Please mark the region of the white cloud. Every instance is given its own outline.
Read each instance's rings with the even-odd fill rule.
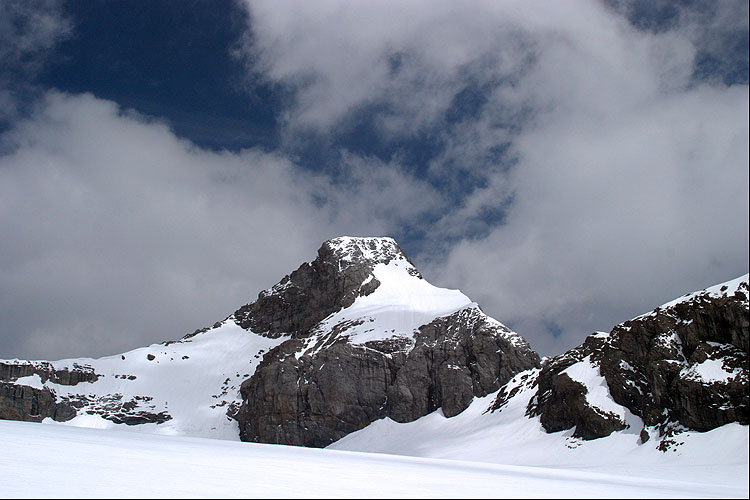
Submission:
[[[453,249],[441,270],[443,283],[459,283],[491,313],[516,325],[540,351],[556,353],[575,345],[594,329],[609,330],[613,325],[683,293],[746,273],[748,258],[748,86],[690,87],[693,49],[676,32],[657,37],[622,30],[615,39],[589,38],[592,31],[571,27],[568,42],[540,52],[538,64],[525,80],[547,106],[512,140],[517,162],[508,175],[492,177],[513,193],[513,202],[504,224],[479,241],[463,241]],[[545,334],[551,322],[563,329],[560,339]],[[479,191],[465,203],[469,207],[485,192]]]
[[[360,166],[362,183],[343,190],[323,178],[304,173],[278,155],[249,150],[237,154],[207,152],[175,137],[164,124],[118,110],[116,104],[86,95],[73,96],[51,92],[32,117],[21,123],[3,139],[14,151],[0,158],[0,282],[4,340],[7,355],[49,357],[109,354],[151,342],[172,339],[225,317],[237,307],[253,300],[261,289],[271,286],[303,262],[312,259],[322,240],[344,233],[366,234],[390,231],[402,215],[398,207],[389,212],[387,199],[409,197],[397,174],[380,175]],[[377,217],[366,217],[358,200],[375,203]],[[331,201],[315,205],[313,195]]]
[[[483,65],[485,70],[501,69],[506,74],[514,70],[525,61],[517,56],[524,41],[517,29],[516,11],[530,11],[524,2],[477,2],[459,3],[440,0],[431,2],[399,1],[373,2],[249,2],[253,39],[245,46],[257,68],[263,69],[268,77],[297,87],[296,104],[290,111],[287,123],[292,127],[330,127],[360,106],[375,102],[388,104],[393,111],[384,125],[387,130],[400,134],[404,127],[418,127],[439,117],[469,75],[464,73],[469,65]]]
[[[517,141],[520,159],[510,180],[515,190],[515,202],[504,225],[494,229],[486,239],[462,242],[453,249],[443,270],[442,283],[459,283],[496,316],[519,324],[539,349],[553,352],[580,342],[582,335],[594,329],[608,330],[615,324],[685,292],[746,273],[748,258],[748,88],[737,88],[726,91],[702,88],[658,103],[593,129],[589,124],[566,120],[522,135]],[[555,340],[537,334],[549,322],[557,323],[571,338]]]
[[[445,237],[456,242],[444,259],[424,256],[425,273],[445,286],[460,287],[499,319],[514,324],[541,352],[552,353],[574,346],[593,329],[604,329],[678,295],[748,271],[748,86],[698,85],[692,78],[700,42],[712,39],[708,27],[696,35],[696,21],[686,13],[682,22],[657,33],[636,30],[625,17],[597,2],[322,2],[253,2],[249,3],[254,35],[253,55],[271,79],[297,85],[296,102],[288,111],[288,130],[309,126],[323,135],[347,127],[347,119],[373,104],[384,106],[377,122],[385,136],[408,137],[418,129],[437,127],[447,148],[433,159],[429,174],[434,185],[447,176],[476,175],[485,180],[457,206],[446,206],[443,218],[428,229],[438,248]],[[482,85],[485,99],[479,114],[447,127],[444,116],[458,93],[473,82]],[[501,226],[489,227],[478,237],[462,240],[467,226],[487,209],[502,207],[512,200]],[[710,23],[720,23],[738,4],[728,4]],[[507,145],[507,155],[497,161],[487,152]],[[555,323],[563,332],[553,339],[546,328]],[[741,25],[747,30],[747,16],[740,13]],[[401,65],[394,70],[393,61],[401,54]]]
[[[297,2],[256,2],[250,3],[254,40],[244,48],[269,79],[296,86],[296,94],[285,120],[286,137],[329,138],[341,132],[369,105],[381,109],[374,122],[383,138],[408,138],[422,130],[437,134],[445,147],[432,160],[425,179],[417,179],[409,165],[341,152],[336,168],[344,174],[338,178],[299,169],[285,154],[248,150],[237,154],[208,152],[177,138],[164,124],[121,111],[115,104],[86,95],[49,94],[36,113],[4,135],[0,169],[0,302],[4,343],[17,356],[51,357],[111,353],[180,335],[220,319],[311,257],[323,239],[342,234],[390,234],[422,223],[428,234],[421,271],[438,285],[460,288],[498,319],[510,323],[546,355],[578,344],[591,329],[606,329],[677,295],[748,271],[748,86],[697,85],[692,79],[698,37],[686,26],[656,34],[636,31],[623,17],[595,2]],[[473,86],[483,94],[477,111],[448,124],[446,116],[461,92]],[[488,210],[506,210],[501,226],[488,223],[474,231]],[[469,175],[481,180],[473,191],[456,193],[453,183]],[[558,339],[549,336],[550,323],[561,329]],[[500,158],[491,152],[507,148]]]
[[[412,223],[425,214],[438,213],[444,208],[442,197],[439,192],[427,183],[404,172],[398,163],[385,164],[381,161],[374,158],[364,158],[343,151],[340,167],[342,171],[342,183],[327,186],[327,206],[335,213],[338,224],[355,229],[369,227],[379,234],[387,233],[405,224]]]

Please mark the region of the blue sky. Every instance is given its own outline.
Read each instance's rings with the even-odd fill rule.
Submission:
[[[464,291],[490,314],[523,334],[541,354],[555,354],[580,343],[593,330],[603,330],[681,294],[736,277],[748,269],[748,2],[641,1],[429,2],[58,1],[36,0],[0,3],[0,287],[0,357],[49,358],[109,354],[182,335],[224,317],[314,255],[322,240],[341,235],[393,235],[432,283]]]

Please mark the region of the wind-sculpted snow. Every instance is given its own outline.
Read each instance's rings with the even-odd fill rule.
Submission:
[[[380,264],[400,263],[409,276],[421,278],[419,273],[392,238],[364,238],[340,237],[325,242],[318,251],[318,257],[312,262],[303,264],[273,287],[259,293],[257,300],[238,309],[233,315],[239,326],[270,337],[285,335],[296,337],[306,337],[318,323],[330,315],[352,305],[358,297],[370,295],[381,285],[373,274],[374,268]]]
[[[316,339],[335,330],[342,336],[346,336],[351,344],[360,345],[375,341],[381,341],[397,336],[406,340],[412,346],[419,327],[431,322],[437,317],[448,316],[459,310],[474,305],[469,298],[457,290],[451,290],[435,287],[423,279],[416,279],[409,272],[414,267],[404,260],[393,260],[387,264],[378,264],[374,266],[370,280],[377,280],[379,286],[370,294],[358,297],[352,305],[327,317],[313,329],[311,338],[306,345],[316,345]],[[309,354],[307,350],[298,355]]]
[[[747,303],[749,273],[732,280],[709,287],[695,292],[691,292],[659,306],[652,311],[632,319],[635,321],[645,317],[652,317],[663,311],[675,310],[676,307],[698,303],[715,299],[725,299],[735,297]]]
[[[684,493],[672,492],[666,496],[748,498],[748,426],[732,423],[707,432],[685,431],[679,437],[680,445],[664,453],[657,438],[643,444],[637,432],[616,432],[600,439],[584,440],[574,436],[574,429],[552,433],[547,433],[537,417],[526,417],[528,402],[537,393],[534,383],[539,370],[530,370],[518,374],[498,391],[481,398],[476,398],[465,411],[449,419],[438,410],[410,423],[401,423],[385,418],[330,445],[327,449],[334,450],[364,451],[388,456],[399,455],[536,467],[540,471],[551,470],[576,474],[583,471],[629,478],[644,486],[654,480],[668,480],[688,488]],[[574,496],[571,489],[562,489],[555,492],[534,489],[531,484],[517,496],[523,498],[551,495],[559,497]],[[639,493],[629,492],[623,484],[623,490],[607,492],[603,497],[639,497]],[[580,497],[595,497],[596,493],[588,489],[579,493]],[[653,490],[643,497],[657,498],[662,494]],[[501,498],[506,490],[500,489],[496,495]],[[467,484],[467,497],[471,490]]]

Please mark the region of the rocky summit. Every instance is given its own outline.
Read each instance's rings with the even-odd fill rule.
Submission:
[[[733,422],[748,424],[748,276],[684,297],[616,327],[609,333],[594,333],[578,348],[542,362],[523,338],[489,316],[460,291],[435,287],[426,281],[393,239],[341,237],[324,242],[313,261],[304,264],[223,320],[182,338],[103,358],[47,361],[0,360],[0,418],[36,421],[47,419],[87,426],[131,425],[143,431],[319,447],[327,446],[382,419],[404,424],[438,411],[446,418],[457,416],[482,397],[492,398],[486,414],[499,414],[510,408],[526,408],[520,418],[537,421],[546,433],[566,432],[585,441],[619,432],[638,432],[642,443],[656,436],[666,448],[681,429],[704,431]]]
[[[315,261],[305,264],[269,290],[262,292],[255,303],[242,307],[234,314],[240,325],[262,335],[287,336],[287,340],[265,355],[254,375],[241,385],[242,404],[236,416],[242,440],[314,446],[323,446],[386,416],[400,422],[411,421],[441,408],[448,417],[462,412],[476,396],[483,396],[496,390],[517,372],[539,365],[539,358],[520,337],[486,315],[461,292],[437,288],[426,282],[392,238],[336,238],[323,244]]]
[[[509,387],[502,388],[491,410],[500,412],[509,400],[524,389],[529,389],[526,417],[537,418],[548,433],[572,430],[572,436],[588,440],[604,437],[614,432],[627,430],[638,433],[642,443],[656,435],[663,451],[678,442],[673,436],[687,430],[708,431],[732,422],[747,425],[750,421],[748,370],[748,345],[750,321],[748,275],[696,293],[691,293],[614,327],[610,333],[601,332],[590,335],[579,347],[545,361],[541,369],[529,372],[521,383],[517,380]]]

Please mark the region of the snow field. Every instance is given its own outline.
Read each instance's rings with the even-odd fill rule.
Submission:
[[[615,474],[597,472],[409,457],[284,446],[233,442],[209,439],[125,433],[109,429],[90,429],[0,420],[0,439],[4,451],[0,456],[0,497],[56,497],[60,498],[87,497],[184,497],[315,498],[319,497],[352,498],[376,497],[389,498],[562,498],[648,497],[653,498],[746,496],[748,489],[696,482],[677,481],[667,478],[644,478],[625,473]]]
[[[517,374],[507,387],[522,386],[521,390],[499,411],[488,411],[498,393],[475,399],[465,411],[451,418],[445,418],[440,410],[409,423],[398,423],[389,419],[383,419],[330,445],[328,449],[390,453],[413,456],[472,461],[540,468],[548,470],[575,472],[592,472],[634,480],[669,480],[693,488],[687,496],[699,497],[722,496],[748,498],[749,435],[747,426],[734,423],[704,433],[689,431],[675,437],[682,444],[665,453],[656,449],[658,443],[657,434],[653,431],[649,441],[641,445],[639,438],[640,426],[596,440],[585,441],[572,437],[573,430],[549,434],[544,431],[538,418],[525,418],[526,407],[536,389],[522,385],[523,376],[533,377],[534,370]],[[594,370],[583,370],[578,376],[593,388],[597,380]],[[639,494],[613,490],[603,496],[627,497]],[[627,417],[628,423],[634,424],[641,419]],[[683,496],[675,490],[673,496]],[[652,496],[660,496],[657,490]]]

